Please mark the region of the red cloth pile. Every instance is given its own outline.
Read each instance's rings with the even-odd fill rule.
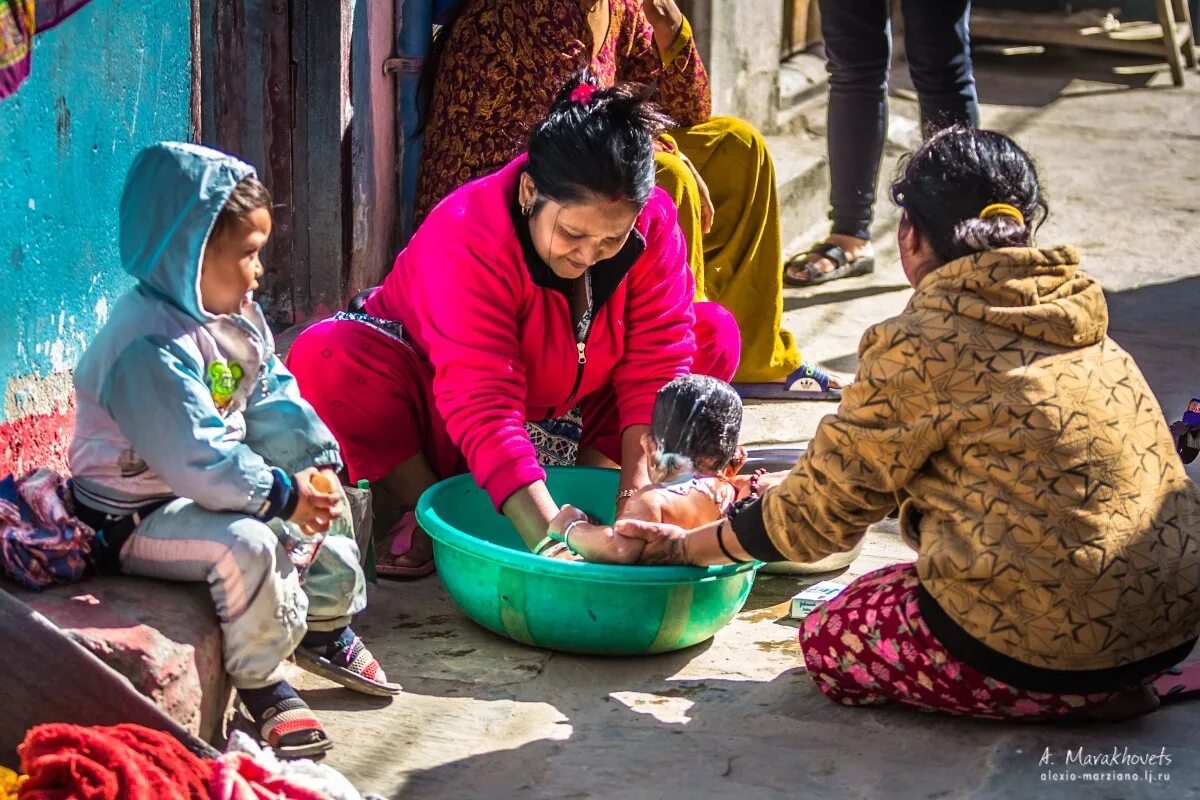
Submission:
[[[130,724],[89,728],[66,724],[46,724],[31,729],[18,749],[22,772],[29,776],[19,791],[19,800],[209,800],[208,782],[212,766],[191,753],[170,734]]]
[[[32,728],[18,749],[22,773],[29,775],[17,794],[20,800],[328,800],[321,792],[299,786],[275,774],[247,754],[233,752],[216,761],[197,758],[170,734],[130,724],[107,727],[86,727],[57,723]]]

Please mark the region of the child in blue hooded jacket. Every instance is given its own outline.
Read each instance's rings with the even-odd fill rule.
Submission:
[[[101,566],[131,574],[209,583],[222,629],[225,665],[246,708],[271,746],[287,756],[312,756],[332,746],[312,712],[279,673],[281,662],[295,652],[297,663],[357,691],[388,696],[399,692],[348,624],[366,606],[365,581],[336,473],[342,464],[335,438],[298,393],[293,377],[273,351],[273,338],[253,294],[263,270],[258,255],[271,233],[270,196],[250,166],[218,152],[190,144],[162,143],[143,149],[130,168],[120,206],[120,252],[123,266],[138,282],[119,302],[74,372],[78,416],[70,457],[79,516],[99,531],[96,557]],[[281,541],[285,520],[310,535],[329,532],[302,580]]]

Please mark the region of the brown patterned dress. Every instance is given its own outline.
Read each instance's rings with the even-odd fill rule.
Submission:
[[[566,0],[474,0],[453,27],[437,74],[426,133],[416,208],[418,224],[438,201],[467,181],[498,169],[524,150],[533,125],[544,117],[561,87],[576,73],[589,66],[604,87],[621,80],[658,84],[657,100],[681,127],[707,122],[711,113],[711,92],[706,72],[687,24],[669,53],[659,56],[650,26],[640,8],[640,0],[610,0],[610,33],[596,54],[586,16],[577,3]]]

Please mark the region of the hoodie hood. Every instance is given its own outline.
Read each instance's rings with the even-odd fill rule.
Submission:
[[[1075,248],[1065,246],[1053,249],[1007,248],[977,254],[952,261],[926,276],[921,282],[911,302],[913,307],[948,312],[1010,330],[1019,335],[1063,347],[1085,347],[1101,341],[1107,334],[1108,315],[1106,302],[1099,284],[1079,268],[1079,259]]]
[[[193,144],[166,142],[147,147],[136,156],[128,174],[120,205],[120,251],[123,268],[150,291],[173,304],[198,321],[206,322],[216,317],[203,309],[200,297],[200,271],[205,246],[216,219],[237,184],[255,172],[251,166],[221,152]]]

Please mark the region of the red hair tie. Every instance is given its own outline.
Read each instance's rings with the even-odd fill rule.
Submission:
[[[570,94],[570,100],[575,103],[586,106],[590,103],[597,88],[595,85],[585,82],[575,87]]]

